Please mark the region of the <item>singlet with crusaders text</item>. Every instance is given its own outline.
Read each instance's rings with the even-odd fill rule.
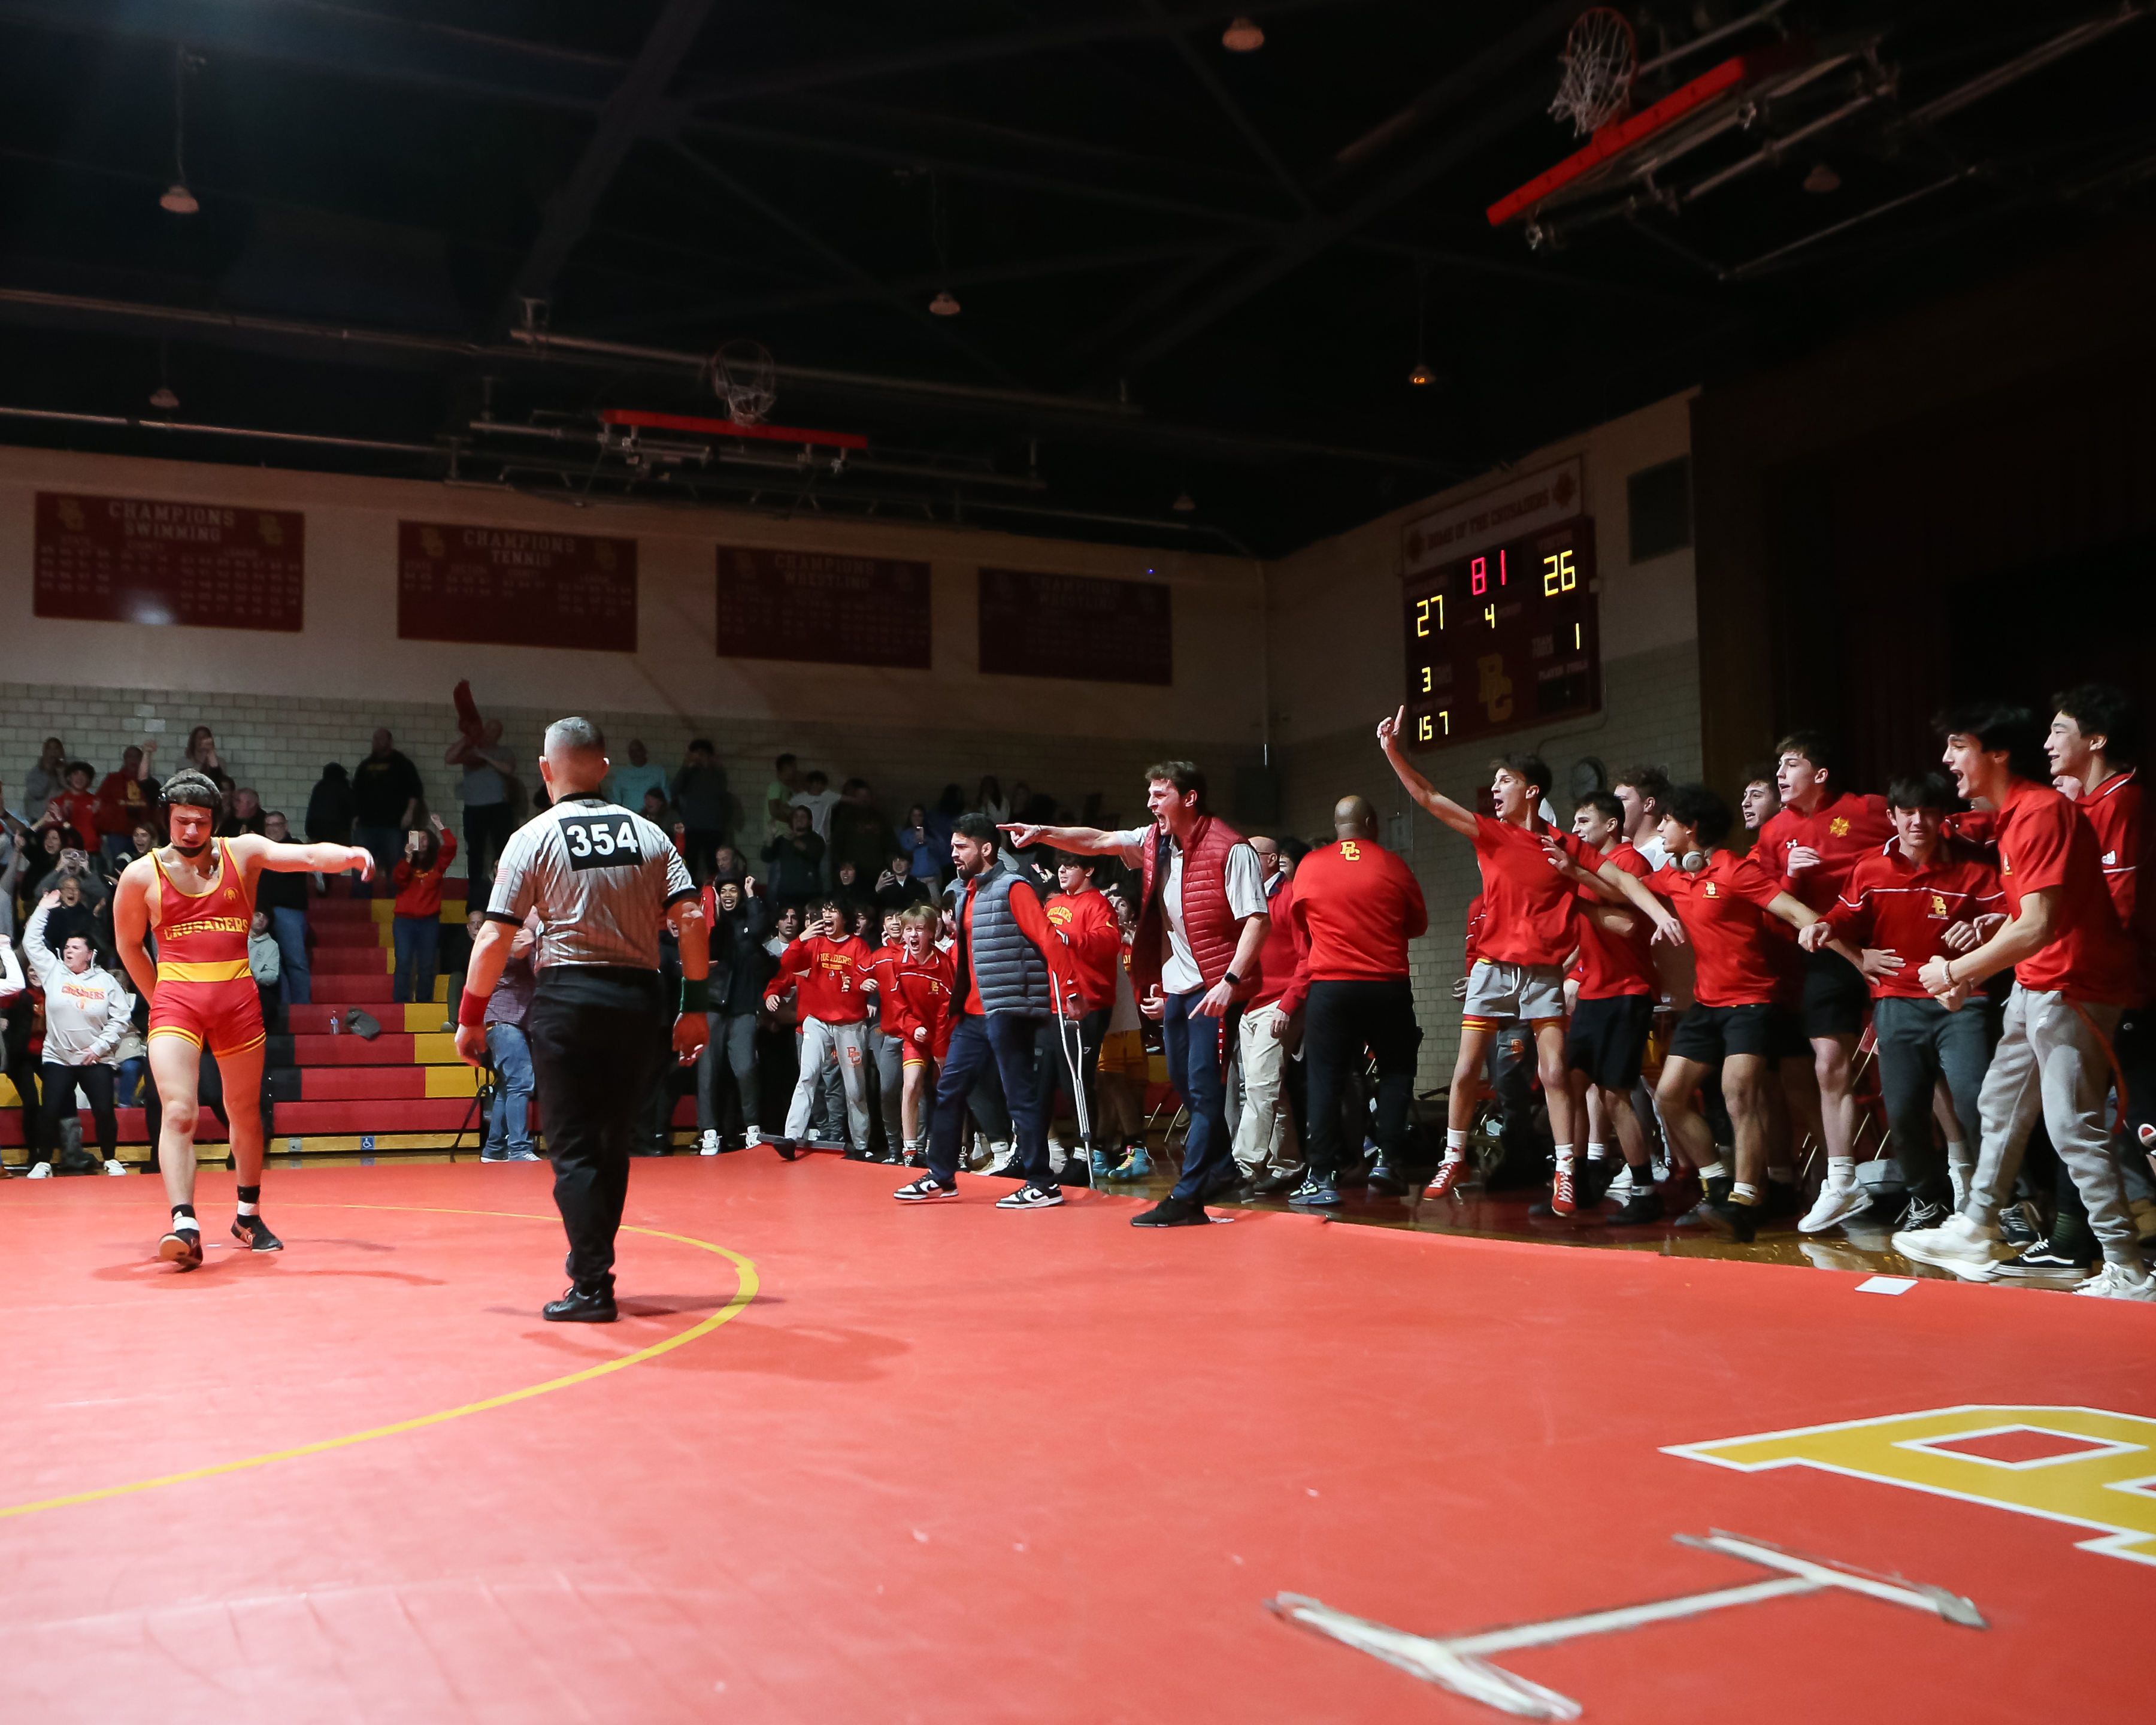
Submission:
[[[160,980],[208,982],[249,978],[248,947],[254,894],[226,839],[213,840],[218,868],[208,891],[199,894],[182,891],[176,884],[161,851],[151,853],[158,881],[150,909],[150,922],[157,941],[157,972]]]
[[[597,796],[564,798],[511,834],[501,855],[487,915],[490,920],[521,924],[535,907],[544,924],[533,958],[539,972],[560,964],[657,969],[660,963],[659,930],[668,907],[697,896],[683,859],[661,829],[646,819]]]

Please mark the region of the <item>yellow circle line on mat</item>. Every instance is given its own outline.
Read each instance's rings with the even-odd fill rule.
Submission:
[[[551,1380],[474,1402],[367,1430],[183,1471],[1,1508],[0,1519],[85,1504],[258,1467],[402,1434],[507,1405],[590,1381],[657,1358],[703,1337],[747,1307],[760,1290],[753,1260],[726,1247],[687,1236],[624,1224],[623,1230],[701,1249],[726,1259],[736,1268],[737,1291],[720,1309],[686,1330],[639,1351]],[[364,1204],[288,1204],[286,1208],[339,1208],[494,1217],[538,1221],[557,1221],[557,1217],[439,1207]]]

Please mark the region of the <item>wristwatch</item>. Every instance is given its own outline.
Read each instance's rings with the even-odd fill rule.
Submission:
[[[1239,987],[1242,979],[1231,969],[1224,973],[1224,981],[1231,987]]]

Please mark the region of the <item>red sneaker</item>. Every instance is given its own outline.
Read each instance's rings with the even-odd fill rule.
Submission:
[[[1560,1163],[1557,1166],[1553,1178],[1551,1209],[1553,1214],[1562,1216],[1571,1216],[1576,1209],[1574,1171],[1571,1165]]]
[[[1464,1157],[1447,1156],[1441,1163],[1437,1173],[1425,1188],[1423,1195],[1427,1199],[1441,1199],[1451,1194],[1466,1179],[1468,1165]]]

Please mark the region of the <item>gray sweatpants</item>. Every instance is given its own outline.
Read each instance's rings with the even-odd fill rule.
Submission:
[[[714,1096],[719,1095],[720,1063],[723,1061],[734,1075],[744,1127],[753,1131],[759,1126],[759,1080],[756,1052],[757,1014],[753,1012],[732,1014],[711,1012],[706,1014],[709,1039],[697,1064],[698,1121],[700,1131],[716,1130],[721,1126]]]
[[[827,1060],[835,1060],[844,1096],[850,1142],[857,1148],[865,1148],[870,1142],[870,1121],[867,1106],[865,1071],[867,1028],[862,1021],[830,1024],[813,1017],[802,1020],[799,1074],[788,1111],[785,1136],[796,1142],[807,1135],[814,1091]]]
[[[878,1089],[878,1102],[888,1148],[895,1152],[904,1148],[901,1111],[903,1074],[902,1066],[903,1045],[897,1036],[886,1034],[879,1028],[869,1032],[870,1048]]]
[[[2123,1008],[2071,1000],[2061,993],[2029,991],[2016,983],[2007,999],[2002,1033],[1980,1092],[1981,1147],[1975,1178],[1965,1211],[1973,1221],[1990,1226],[2015,1186],[2027,1138],[2040,1113],[2087,1210],[2090,1225],[2107,1259],[2139,1271],[2142,1261],[2134,1224],[2128,1210],[2118,1165],[2111,1154],[2105,1105],[2113,1076],[2102,1043],[2114,1034]]]

